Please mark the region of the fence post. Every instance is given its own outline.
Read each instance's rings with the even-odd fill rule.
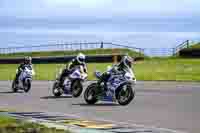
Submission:
[[[187,48],[189,48],[189,40],[186,41],[187,45]]]
[[[103,48],[103,42],[101,42],[101,44],[100,48],[104,49]]]
[[[113,49],[112,51],[113,55],[113,62],[115,65],[118,61],[118,55],[119,51],[117,49]]]

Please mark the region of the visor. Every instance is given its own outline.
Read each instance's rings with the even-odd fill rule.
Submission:
[[[79,58],[80,63],[81,62],[85,62],[85,59],[83,58]]]

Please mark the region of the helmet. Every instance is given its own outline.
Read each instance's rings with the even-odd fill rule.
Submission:
[[[79,63],[84,63],[85,61],[85,55],[81,53],[79,53],[76,58]]]
[[[24,58],[24,63],[27,64],[31,64],[32,60],[32,58],[28,56]]]
[[[125,67],[130,68],[132,67],[133,59],[129,56],[125,56],[122,58],[122,62],[121,62]]]

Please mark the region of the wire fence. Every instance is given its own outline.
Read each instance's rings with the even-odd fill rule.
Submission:
[[[143,50],[145,55],[152,57],[159,56],[172,56],[174,52],[174,49],[172,48],[146,48]]]
[[[83,50],[102,49],[113,49],[117,48],[122,49],[126,48],[127,49],[132,50],[139,53],[140,56],[145,56],[143,55],[152,56],[170,56],[175,55],[182,49],[190,46],[190,44],[189,40],[186,40],[186,41],[178,45],[174,48],[142,48],[134,47],[131,45],[125,45],[108,42],[101,42],[77,43],[72,43],[58,44],[38,45],[26,46],[14,47],[0,48],[0,54],[9,54],[18,53],[31,52],[50,51],[72,51]],[[103,52],[102,54],[104,54]]]
[[[33,52],[37,52],[44,51],[42,52],[53,51],[70,51],[85,50],[102,49],[119,49],[124,48],[132,50],[137,52],[142,55],[143,55],[143,49],[135,47],[121,45],[119,44],[115,44],[108,42],[92,42],[90,43],[72,43],[60,44],[56,44],[42,45],[28,46],[14,47],[0,48],[0,54],[11,54],[16,53]],[[102,54],[104,54],[103,52]]]

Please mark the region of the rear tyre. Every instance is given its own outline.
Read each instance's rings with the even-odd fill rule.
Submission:
[[[71,88],[73,97],[79,97],[81,94],[83,90],[83,86],[80,80],[75,80],[72,84]]]
[[[12,83],[12,91],[15,93],[18,91],[17,86],[14,80]]]
[[[24,90],[26,93],[30,91],[31,87],[31,81],[29,80],[26,81],[28,82],[24,84]]]
[[[117,90],[118,90],[116,94],[116,98],[117,98],[119,104],[124,106],[127,105],[134,99],[135,95],[135,90],[132,88],[132,84],[128,83],[129,84],[124,84],[120,86]]]
[[[85,91],[84,93],[84,97],[85,101],[89,104],[94,104],[98,101],[97,96],[97,85],[98,84],[94,83],[90,85],[89,85]]]
[[[52,92],[55,97],[58,97],[62,95],[61,91],[60,93],[59,83],[57,82],[56,81],[53,85]]]

